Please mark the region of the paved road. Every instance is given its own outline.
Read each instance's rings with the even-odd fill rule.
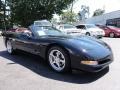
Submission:
[[[99,73],[93,74],[81,73],[83,72],[77,71],[73,71],[73,73],[65,74],[59,74],[54,72],[44,63],[40,57],[35,56],[28,54],[21,53],[12,56],[7,53],[2,41],[1,37],[0,39],[0,90],[120,90],[120,39],[116,38],[114,39],[104,38],[103,40],[109,44],[111,46],[114,53],[115,60],[114,61],[110,66],[110,68],[109,70],[105,70]]]

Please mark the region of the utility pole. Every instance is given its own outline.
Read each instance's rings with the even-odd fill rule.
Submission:
[[[70,12],[71,10],[71,17],[72,19],[73,7],[74,1],[72,1],[71,8]],[[72,20],[70,19],[71,22],[69,23],[72,23]]]
[[[5,0],[4,11],[4,29],[6,32],[6,0]]]
[[[73,2],[72,0],[71,9],[71,14],[73,11]]]

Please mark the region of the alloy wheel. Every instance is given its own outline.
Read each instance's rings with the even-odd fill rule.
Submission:
[[[113,38],[114,38],[115,34],[114,36],[114,33],[110,33],[110,37]]]
[[[65,65],[65,57],[61,51],[57,50],[52,50],[49,54],[49,62],[52,68],[57,71],[62,71],[64,69]]]
[[[6,45],[8,53],[10,53],[11,55],[12,51],[12,46],[10,41],[7,41],[7,45]]]

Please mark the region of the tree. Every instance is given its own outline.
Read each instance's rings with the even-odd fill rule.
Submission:
[[[3,18],[3,2],[0,0],[0,22]]]
[[[0,0],[0,29],[4,27],[4,3]]]
[[[93,16],[98,16],[104,14],[105,10],[100,9],[96,9],[98,10],[95,10]]]
[[[89,6],[82,5],[81,7],[81,11],[78,13],[79,17],[80,20],[84,20],[88,18],[90,13],[89,10]]]
[[[54,25],[55,24],[57,23],[57,18],[52,18],[51,21]]]
[[[76,22],[77,16],[74,12],[69,11],[65,11],[67,12],[63,12],[61,15],[61,18],[60,19],[62,23],[69,23]]]
[[[61,14],[63,9],[67,8],[67,6],[71,4],[72,1],[75,1],[73,0],[7,0],[9,6],[11,10],[11,21],[12,23],[16,23],[21,25],[23,26],[27,26],[31,24],[32,22],[33,24],[33,21],[42,19],[46,19],[50,20],[53,16],[53,14]]]

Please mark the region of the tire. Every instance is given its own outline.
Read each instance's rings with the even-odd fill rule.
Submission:
[[[86,33],[87,36],[91,36],[89,32]]]
[[[48,61],[49,64],[52,69],[57,72],[62,73],[66,72],[71,71],[71,67],[70,69],[71,66],[69,56],[67,52],[63,49],[59,47],[55,46],[56,47],[51,47],[48,51],[47,57]]]
[[[113,37],[114,39],[115,35],[114,33],[110,33],[109,35],[112,39]]]
[[[7,40],[6,43],[7,52],[10,54],[15,54],[15,50],[14,50],[10,40]]]

